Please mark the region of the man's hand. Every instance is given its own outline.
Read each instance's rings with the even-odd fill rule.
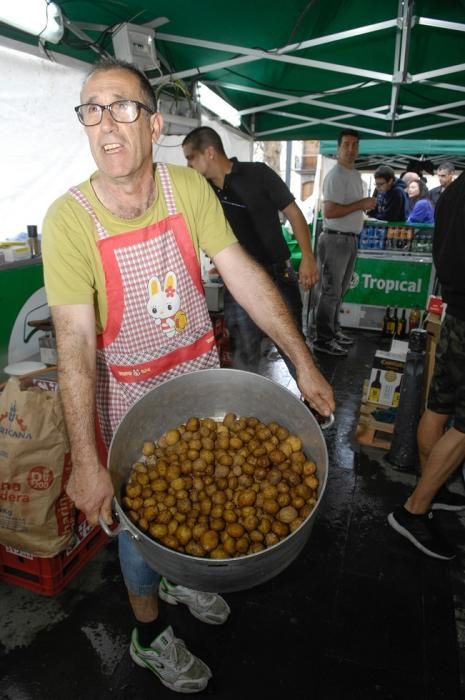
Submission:
[[[305,289],[309,289],[317,284],[319,280],[319,272],[317,263],[313,255],[311,259],[303,258],[299,267],[299,284]]]
[[[335,411],[336,406],[332,388],[317,368],[313,365],[310,369],[307,366],[304,371],[297,369],[297,383],[304,397],[308,402],[311,408],[320,414],[327,417]]]
[[[86,518],[91,525],[98,525],[99,514],[109,526],[112,522],[111,505],[114,494],[113,486],[111,480],[108,470],[99,464],[96,469],[92,467],[76,469],[74,466],[66,490],[66,492],[79,510],[83,512]]]
[[[362,209],[366,211],[367,211],[371,210],[375,208],[377,204],[377,198],[375,197],[367,197],[362,200]]]

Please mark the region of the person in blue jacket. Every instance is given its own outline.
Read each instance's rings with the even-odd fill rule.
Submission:
[[[406,218],[406,214],[407,196],[405,192],[406,184],[402,179],[396,178],[394,170],[390,167],[384,165],[377,168],[374,174],[376,188],[373,194],[377,201],[374,209],[368,212],[368,216],[379,220],[404,222]]]
[[[413,181],[408,185],[407,192],[410,204],[410,213],[407,220],[408,223],[423,223],[434,224],[434,209],[429,198],[427,188],[424,182],[420,180],[416,181]]]

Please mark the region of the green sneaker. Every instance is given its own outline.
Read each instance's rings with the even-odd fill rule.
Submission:
[[[231,611],[225,600],[219,595],[215,593],[209,593],[197,591],[181,586],[172,584],[163,577],[160,583],[158,592],[161,599],[171,604],[175,605],[179,603],[185,604],[188,608],[193,616],[202,621],[209,624],[223,624],[227,619]]]
[[[182,640],[175,637],[171,627],[167,627],[151,644],[149,648],[142,647],[139,643],[136,629],[133,630],[130,647],[130,656],[136,664],[149,670],[156,675],[163,684],[171,690],[182,693],[192,693],[199,692],[205,689],[212,674],[208,666],[189,651]]]

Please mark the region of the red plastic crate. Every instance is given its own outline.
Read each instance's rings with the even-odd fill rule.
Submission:
[[[82,514],[78,515],[76,529],[76,539],[69,548],[51,558],[37,557],[25,552],[0,544],[0,580],[25,588],[46,596],[52,596],[60,592],[98,551],[107,542],[108,538],[100,527],[91,527]]]

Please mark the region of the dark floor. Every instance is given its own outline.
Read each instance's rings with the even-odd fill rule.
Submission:
[[[380,340],[376,333],[354,332],[357,341],[346,359],[321,357],[321,368],[334,387],[338,403],[336,424],[326,434],[330,460],[329,483],[310,539],[303,553],[286,571],[270,582],[252,590],[227,595],[233,615],[224,627],[210,627],[195,620],[184,607],[169,607],[170,620],[179,636],[209,664],[215,674],[206,691],[198,696],[226,700],[273,699],[308,700],[456,700],[464,696],[465,662],[465,615],[463,525],[456,514],[440,513],[443,526],[461,553],[451,564],[426,558],[393,532],[386,523],[386,513],[406,498],[416,476],[384,464],[382,451],[358,446],[353,439],[363,383]],[[0,700],[134,700],[181,697],[162,686],[149,672],[134,666],[127,652],[132,622],[113,547],[110,543],[83,569],[62,594],[50,599],[0,582]],[[265,370],[287,385],[290,381],[281,361],[264,363]],[[453,488],[463,488],[460,478]]]

